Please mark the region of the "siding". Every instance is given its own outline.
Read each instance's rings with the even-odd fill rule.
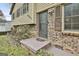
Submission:
[[[12,23],[12,25],[16,25],[29,24],[35,24],[34,13],[34,4],[30,3],[29,6],[29,12],[27,12],[27,13],[20,16],[21,17],[16,17],[15,18]],[[12,14],[15,13],[15,17],[16,15],[16,12],[18,8],[22,8],[22,5],[24,4],[20,3],[16,3],[14,8]]]
[[[55,6],[60,4],[62,3],[38,3],[36,4],[37,8],[37,12],[40,12],[47,9]]]
[[[17,9],[22,7],[23,4],[21,3],[16,3],[12,12],[12,14],[15,13],[15,18],[12,23],[12,25],[16,25],[29,24],[36,24],[36,13],[39,12],[40,12],[47,9],[57,5],[59,5],[59,3],[37,3],[39,4],[35,3],[29,3],[29,12],[26,13],[26,14],[19,16],[21,17],[16,17],[16,13]],[[29,18],[29,16],[30,16],[30,17]]]

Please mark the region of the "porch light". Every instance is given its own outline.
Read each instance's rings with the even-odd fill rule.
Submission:
[[[51,10],[48,12],[50,16],[51,15],[54,13],[54,10]]]

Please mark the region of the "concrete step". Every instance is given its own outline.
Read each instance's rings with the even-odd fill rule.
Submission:
[[[35,39],[37,38],[30,38],[32,39],[27,39],[20,41],[21,43],[22,44],[28,48],[32,51],[35,52],[44,47],[50,44],[50,41],[45,40],[47,41],[39,41]]]

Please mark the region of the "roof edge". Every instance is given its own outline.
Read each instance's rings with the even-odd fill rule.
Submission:
[[[12,3],[11,10],[10,9],[10,14],[12,14],[12,12],[16,3]]]

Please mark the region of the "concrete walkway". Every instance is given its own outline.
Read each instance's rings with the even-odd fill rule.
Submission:
[[[76,55],[69,53],[60,49],[53,46],[52,46],[47,49],[47,50],[53,53],[55,57],[56,56],[76,56]]]

